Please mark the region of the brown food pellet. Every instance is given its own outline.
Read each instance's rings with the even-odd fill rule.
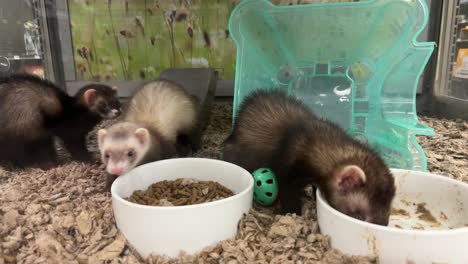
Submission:
[[[410,217],[410,214],[406,211],[402,209],[400,209],[392,208],[391,213],[393,215],[398,215],[403,216]]]
[[[417,217],[420,219],[425,221],[434,223],[439,224],[439,223],[435,217],[432,214],[425,206],[427,204],[423,203],[419,203],[417,206],[417,213],[421,214]]]
[[[235,195],[232,191],[216,182],[210,181],[199,181],[180,178],[170,181],[165,180],[155,183],[148,187],[145,191],[141,190],[134,191],[133,194],[126,199],[131,202],[144,205],[161,206],[177,206],[199,204],[209,202],[226,198]]]

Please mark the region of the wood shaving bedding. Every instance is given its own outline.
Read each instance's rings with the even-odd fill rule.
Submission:
[[[37,169],[17,170],[0,169],[0,263],[175,263],[357,263],[377,263],[372,257],[358,256],[346,256],[330,248],[328,238],[320,234],[317,226],[314,201],[307,198],[303,217],[292,215],[275,215],[275,208],[255,208],[241,220],[239,231],[235,239],[222,242],[196,256],[181,255],[179,259],[175,260],[157,256],[142,260],[127,243],[125,239],[117,229],[112,214],[110,194],[103,192],[106,180],[104,170],[99,161],[92,165],[73,162],[68,162],[60,167],[47,171]],[[468,134],[468,123],[463,121],[441,120],[430,118],[421,119],[436,130],[437,137],[419,137],[428,157],[430,171],[468,182],[468,158],[466,153]],[[219,146],[227,135],[231,124],[231,102],[218,102],[214,106],[211,122],[207,129],[202,149],[195,155],[200,157],[219,158]],[[95,144],[95,138],[91,137],[91,145]]]

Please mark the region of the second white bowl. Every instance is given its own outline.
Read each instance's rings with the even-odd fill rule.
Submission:
[[[390,219],[389,227],[372,224],[349,217],[329,206],[318,190],[317,195],[317,210],[319,227],[323,234],[330,236],[332,247],[352,255],[365,255],[372,254],[378,256],[380,264],[404,264],[408,263],[421,264],[468,264],[468,228],[464,226],[468,225],[468,184],[442,176],[415,171],[392,169],[396,183],[397,193],[393,203],[394,210]]]

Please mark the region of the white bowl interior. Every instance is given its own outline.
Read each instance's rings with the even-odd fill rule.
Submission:
[[[393,205],[393,210],[388,227],[367,223],[347,216],[339,212],[328,205],[318,190],[317,195],[317,208],[318,220],[321,232],[331,238],[331,246],[345,253],[355,255],[364,255],[371,254],[379,256],[379,263],[385,264],[402,263],[461,263],[468,263],[468,251],[464,250],[468,242],[468,214],[468,184],[441,176],[423,172],[392,169],[396,181],[397,193]]]
[[[397,174],[396,181],[397,192],[396,197],[393,203],[393,208],[389,226],[394,227],[411,230],[433,230],[454,229],[467,226],[468,222],[468,186],[457,181],[442,178],[431,174],[417,174],[406,171]]]
[[[218,160],[182,158],[184,159],[172,159],[168,162],[160,161],[157,167],[153,167],[152,163],[141,166],[118,178],[113,185],[115,194],[122,198],[128,198],[135,190],[145,190],[153,183],[165,180],[174,180],[178,178],[190,178],[203,181],[214,181],[219,183],[228,188],[236,194],[249,188],[253,181],[252,176],[248,177],[243,177],[238,168],[241,168],[232,164],[216,161]]]
[[[164,160],[143,165],[116,179],[111,188],[113,204],[112,204],[117,226],[127,239],[130,244],[145,258],[152,254],[177,257],[182,250],[191,255],[222,240],[233,238],[237,232],[237,226],[244,213],[248,213],[252,205],[253,189],[253,177],[249,172],[238,166],[230,163],[218,160],[197,158],[181,158]],[[236,195],[227,198],[207,203],[192,205],[167,207],[139,205],[125,200],[136,190],[144,190],[153,183],[164,180],[174,180],[178,178],[189,178],[206,181],[215,181],[232,190]]]

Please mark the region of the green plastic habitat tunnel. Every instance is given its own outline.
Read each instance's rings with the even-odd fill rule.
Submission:
[[[234,119],[238,107],[247,94],[257,89],[284,89],[304,102],[317,114],[338,124],[350,134],[366,142],[379,153],[390,167],[426,171],[427,161],[423,150],[416,140],[415,135],[433,136],[434,130],[418,122],[416,110],[416,94],[419,78],[434,48],[433,42],[419,42],[415,40],[427,24],[428,10],[424,0],[374,0],[363,2],[315,4],[288,6],[276,6],[265,0],[247,0],[240,3],[231,14],[229,25],[230,33],[237,46],[235,88],[233,114]]]

